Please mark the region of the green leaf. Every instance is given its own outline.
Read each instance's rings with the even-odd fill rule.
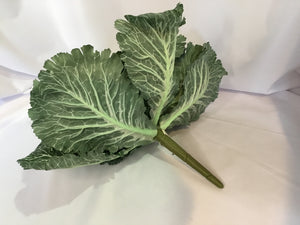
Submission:
[[[177,4],[175,9],[159,13],[150,13],[137,16],[127,15],[124,20],[117,20],[114,26],[118,29],[117,38],[121,51],[111,54],[109,49],[100,52],[94,51],[92,46],[84,46],[80,49],[73,49],[70,54],[61,52],[45,62],[44,66],[45,70],[41,71],[31,93],[31,107],[29,115],[33,122],[32,126],[35,133],[42,142],[33,153],[18,161],[24,169],[40,169],[47,170],[61,168],[66,168],[105,163],[114,164],[119,162],[133,150],[140,146],[156,141],[160,143],[218,187],[223,188],[223,183],[196,160],[166,134],[165,130],[174,126],[185,125],[198,118],[208,104],[217,97],[220,80],[226,72],[208,43],[202,46],[189,43],[186,49],[186,38],[179,34],[179,27],[185,23],[182,4]]]
[[[193,45],[189,42],[186,52],[177,63],[176,69],[176,73],[182,74],[183,81],[182,85],[183,91],[178,98],[178,103],[175,107],[174,104],[172,110],[170,113],[163,116],[160,121],[160,125],[161,129],[165,129],[182,125],[188,125],[189,123],[198,119],[201,113],[203,113],[208,104],[216,99],[218,94],[219,86],[222,77],[228,73],[225,70],[222,66],[221,61],[216,59],[216,55],[209,43],[204,44],[203,47],[198,45]]]
[[[36,149],[36,150],[26,157],[18,160],[18,163],[25,169],[49,170],[53,169],[70,168],[88,165],[108,163],[113,163],[117,160],[121,159],[129,154],[129,152],[133,150],[132,148],[126,149],[121,151],[114,154],[109,154],[101,150],[97,150],[77,153],[63,153],[60,151],[58,151],[53,148],[43,144],[43,141]]]
[[[185,44],[185,38],[181,35],[178,36],[179,27],[185,23],[185,19],[182,16],[183,8],[182,4],[178,4],[175,9],[159,13],[150,13],[137,16],[129,15],[125,16],[126,20],[116,20],[115,27],[120,31],[117,34],[117,39],[120,47],[123,52],[122,59],[128,72],[129,77],[134,85],[141,91],[144,97],[148,102],[151,108],[151,114],[154,124],[157,124],[162,111],[170,103],[174,97],[174,93],[178,90],[178,82],[173,75],[175,59],[176,56],[180,56],[183,52]]]
[[[122,73],[123,65],[117,54],[111,54],[110,50],[104,50],[101,54],[97,51],[94,51],[92,46],[87,45],[79,49],[72,50],[71,54],[65,53],[60,53],[45,62],[44,70],[39,73],[39,81],[35,81],[33,89],[31,93],[31,104],[32,108],[29,111],[29,115],[33,122],[32,126],[36,135],[43,141],[45,145],[50,146],[57,150],[66,153],[74,153],[90,151],[100,151],[104,149],[108,150],[112,153],[116,152],[124,148],[134,148],[152,142],[153,138],[157,133],[156,128],[151,122],[145,114],[144,100],[139,94],[139,92]]]
[[[186,37],[183,35],[179,35],[177,36],[176,45],[176,51],[175,56],[176,58],[181,56],[184,53],[185,49],[186,41]]]
[[[205,49],[203,46],[199,45],[194,45],[190,42],[189,42],[186,49],[184,49],[184,55],[181,55],[181,57],[177,58],[175,62],[174,74],[176,74],[173,76],[179,77],[180,82],[182,86],[183,85],[183,81],[185,78],[187,74],[187,71],[194,62],[199,58],[201,54],[205,54]],[[182,88],[184,86],[180,87]]]
[[[184,93],[183,81],[187,73],[187,70],[193,62],[198,59],[200,55],[204,49],[203,46],[199,45],[194,45],[190,42],[188,44],[186,49],[184,49],[184,54],[179,57],[176,58],[174,72],[174,76],[178,78],[179,82],[179,88],[178,92],[173,96],[175,96],[171,103],[164,110],[161,115],[162,118],[165,115],[169,114],[177,107],[179,100]]]

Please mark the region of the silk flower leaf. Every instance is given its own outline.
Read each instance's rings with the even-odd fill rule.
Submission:
[[[108,163],[110,164],[117,160],[123,159],[126,156],[135,148],[133,147],[129,148],[113,154],[109,154],[101,149],[91,151],[87,151],[78,153],[66,153],[64,154],[60,151],[58,151],[53,148],[46,145],[42,143],[39,144],[35,151],[30,154],[26,157],[18,160],[18,163],[25,169],[48,170],[66,168],[71,168],[89,165],[98,164]]]
[[[174,126],[185,125],[197,119],[210,102],[214,101],[218,94],[218,90],[221,78],[226,72],[208,42],[202,46],[190,43],[186,46],[186,38],[179,33],[179,27],[185,23],[182,4],[178,4],[174,9],[160,13],[148,13],[137,16],[127,15],[124,20],[116,20],[115,25],[118,32],[116,37],[120,47],[121,51],[112,54],[108,48],[100,53],[88,44],[80,49],[74,49],[70,53],[60,53],[45,62],[44,67],[35,81],[31,93],[29,116],[33,121],[32,126],[35,133],[42,141],[33,153],[18,161],[24,169],[48,169],[67,168],[93,164],[112,163],[117,163],[137,147],[157,141],[168,149],[218,187],[223,188],[223,184],[211,173],[166,134],[165,130]]]
[[[176,68],[183,76],[183,92],[178,99],[178,104],[173,108],[171,113],[165,115],[161,118],[160,125],[161,129],[165,129],[182,125],[188,125],[189,123],[198,119],[200,115],[204,111],[208,104],[217,98],[218,94],[219,85],[222,77],[228,73],[225,70],[222,66],[221,61],[216,59],[216,55],[209,43],[204,44],[203,47],[189,43],[185,55],[180,59]]]
[[[184,50],[185,40],[184,36],[178,35],[179,27],[185,23],[185,19],[182,18],[183,6],[179,3],[175,9],[160,13],[155,14],[151,13],[135,16],[129,15],[125,16],[126,20],[117,20],[114,25],[118,31],[117,38],[120,48],[123,52],[122,57],[132,83],[141,91],[143,95],[148,101],[151,108],[152,123],[157,124],[160,116],[165,107],[169,104],[174,97],[174,93],[178,90],[178,82],[173,75],[175,59],[176,56],[180,56]]]
[[[29,111],[29,115],[33,122],[32,126],[36,135],[47,145],[65,153],[85,151],[87,149],[92,150],[108,148],[113,153],[122,148],[132,148],[132,146],[139,146],[151,141],[156,134],[156,129],[143,112],[145,111],[143,100],[138,94],[138,90],[134,88],[128,79],[121,75],[123,68],[122,62],[117,54],[110,55],[110,50],[104,50],[101,54],[96,51],[94,53],[92,46],[85,46],[80,49],[76,49],[72,50],[71,54],[65,53],[58,54],[47,61],[44,66],[46,70],[41,71],[31,93],[31,103],[32,107]]]

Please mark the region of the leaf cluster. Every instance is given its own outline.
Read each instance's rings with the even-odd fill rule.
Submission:
[[[101,52],[95,51],[92,46],[86,45],[78,49],[74,49],[69,53],[59,53],[45,62],[44,67],[40,72],[31,92],[29,115],[33,122],[32,126],[35,133],[41,142],[34,152],[17,162],[25,169],[38,169],[47,170],[105,163],[116,163],[129,154],[133,149],[153,142],[157,134],[157,129],[165,130],[177,126],[187,125],[191,122],[197,120],[210,102],[214,101],[218,94],[219,85],[222,77],[226,72],[209,43],[198,45],[186,42],[186,38],[179,33],[179,28],[186,22],[182,16],[183,10],[182,4],[178,4],[175,9],[159,13],[150,13],[137,16],[126,15],[124,20],[120,19],[115,22],[115,26],[118,32],[116,37],[120,47],[121,52],[113,53],[108,49]]]

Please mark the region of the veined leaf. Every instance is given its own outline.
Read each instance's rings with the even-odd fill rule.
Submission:
[[[25,169],[49,170],[53,169],[70,168],[88,165],[107,163],[113,162],[113,161],[124,157],[129,154],[129,152],[133,150],[132,148],[122,150],[122,151],[113,154],[109,154],[104,152],[100,149],[91,151],[76,153],[63,153],[60,151],[58,151],[53,148],[43,144],[43,141],[36,149],[36,150],[26,157],[18,160],[18,163]]]
[[[129,15],[125,16],[126,20],[116,20],[115,27],[120,31],[117,34],[117,39],[120,47],[123,52],[122,57],[132,83],[139,89],[147,100],[151,108],[151,114],[154,124],[157,124],[162,111],[171,101],[174,97],[174,93],[178,90],[178,82],[173,75],[175,58],[183,53],[185,43],[185,39],[183,35],[178,36],[179,27],[186,22],[182,16],[183,8],[182,4],[178,4],[175,9],[160,13],[152,13],[135,16]]]
[[[173,107],[172,112],[163,116],[161,119],[160,124],[161,129],[167,129],[175,126],[186,125],[198,119],[201,113],[203,113],[208,104],[217,98],[219,86],[221,79],[227,73],[222,66],[221,61],[216,59],[216,55],[209,44],[209,43],[204,44],[203,47],[199,46],[195,46],[189,43],[185,54],[179,61],[176,67],[177,72],[183,75],[183,93],[178,98],[178,105]]]
[[[74,167],[93,164],[111,163],[117,163],[137,147],[156,141],[163,145],[210,181],[220,188],[224,187],[223,183],[196,160],[166,134],[165,130],[174,126],[185,125],[198,118],[208,104],[217,97],[220,80],[226,72],[208,43],[203,46],[189,44],[185,50],[186,38],[178,33],[179,27],[185,23],[182,4],[178,4],[175,9],[159,13],[150,13],[137,16],[127,15],[124,20],[117,20],[114,26],[118,29],[117,38],[121,51],[111,55],[110,49],[100,53],[94,51],[92,46],[84,46],[80,49],[75,49],[70,53],[60,53],[45,62],[44,70],[40,72],[31,93],[31,108],[28,113],[33,122],[32,126],[35,133],[42,141],[35,151],[26,157],[17,161],[25,170],[30,168],[47,170],[52,169]]]
[[[186,49],[184,49],[184,54],[179,57],[176,58],[174,72],[174,76],[178,78],[179,82],[179,89],[171,103],[164,110],[161,115],[162,118],[165,115],[170,114],[177,106],[180,99],[184,93],[184,89],[183,82],[188,70],[189,69],[191,64],[192,64],[197,60],[204,49],[203,46],[199,45],[194,45],[190,42],[188,44]]]
[[[183,82],[187,74],[187,71],[194,62],[198,59],[199,59],[200,55],[204,53],[205,49],[203,46],[199,45],[193,45],[190,41],[187,45],[187,47],[184,52],[184,54],[175,61],[174,76],[179,77],[179,78],[182,90],[183,88]]]
[[[29,115],[33,122],[32,126],[36,135],[43,141],[45,145],[50,146],[59,151],[67,153],[84,152],[88,150],[95,150],[106,149],[113,153],[123,148],[132,148],[143,145],[152,141],[157,132],[155,127],[144,113],[145,109],[143,98],[139,95],[138,91],[125,76],[122,76],[123,65],[118,55],[113,53],[110,58],[110,50],[105,50],[101,53],[94,51],[92,46],[84,46],[80,49],[76,49],[72,50],[71,54],[65,53],[60,53],[45,62],[44,66],[46,70],[40,72],[38,77],[40,81],[35,81],[33,89],[31,93],[31,104],[32,108],[29,111]]]
[[[177,36],[176,45],[176,52],[175,56],[176,58],[181,56],[184,53],[185,49],[186,42],[186,38],[185,36],[180,34],[180,35]]]

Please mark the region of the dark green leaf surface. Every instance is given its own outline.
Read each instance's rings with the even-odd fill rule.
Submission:
[[[31,107],[29,115],[33,122],[32,126],[35,133],[42,142],[33,153],[18,161],[24,169],[40,169],[45,170],[75,167],[87,165],[107,163],[111,164],[118,163],[134,149],[157,140],[165,143],[164,146],[170,146],[172,152],[178,152],[187,163],[197,161],[190,156],[186,157],[187,153],[164,134],[164,130],[181,125],[186,125],[197,119],[210,102],[214,101],[217,96],[221,77],[227,73],[208,43],[202,46],[189,43],[186,47],[186,38],[179,33],[179,27],[185,23],[182,4],[178,4],[175,9],[159,13],[150,13],[137,16],[127,15],[124,20],[116,20],[115,25],[118,31],[117,38],[121,51],[113,54],[108,49],[101,52],[95,51],[91,45],[84,46],[80,49],[74,49],[70,53],[60,53],[45,62],[44,69],[39,73],[38,80],[35,80],[31,94]],[[201,169],[207,177],[216,179],[209,171]]]
[[[162,111],[171,101],[174,97],[174,93],[178,90],[178,82],[173,75],[175,57],[179,56],[183,53],[185,42],[184,36],[178,35],[179,27],[186,22],[182,17],[183,7],[180,3],[176,8],[162,13],[152,13],[135,16],[129,15],[125,16],[126,20],[116,20],[115,27],[120,31],[117,35],[117,39],[120,47],[123,52],[122,57],[129,76],[133,84],[141,91],[143,95],[148,101],[151,108],[151,114],[154,124],[157,124]]]
[[[182,35],[178,35],[177,37],[176,44],[176,51],[175,56],[176,58],[181,56],[184,53],[185,49],[186,41],[186,37]]]
[[[188,48],[184,49],[184,54],[179,57],[176,58],[174,69],[174,73],[173,75],[178,78],[179,82],[179,89],[171,103],[165,109],[162,113],[161,116],[162,117],[169,114],[177,107],[179,100],[184,93],[184,86],[183,82],[188,70],[190,67],[190,65],[194,63],[199,57],[201,53],[204,49],[203,46],[199,45],[193,45],[192,43],[188,43],[187,47]]]
[[[36,149],[36,150],[26,157],[17,161],[24,169],[51,170],[52,169],[69,168],[97,164],[101,164],[106,162],[110,163],[115,161],[113,160],[121,159],[127,155],[133,149],[131,148],[118,152],[114,154],[108,154],[102,150],[98,150],[76,153],[63,153],[45,145],[42,142]]]
[[[203,47],[199,46],[195,46],[190,43],[187,48],[186,54],[181,58],[177,64],[176,69],[178,73],[182,74],[183,82],[183,92],[178,98],[178,104],[172,108],[172,112],[163,116],[160,121],[160,125],[161,129],[167,129],[175,126],[188,125],[189,123],[198,119],[201,113],[203,113],[208,104],[216,99],[218,94],[219,86],[222,77],[228,73],[225,70],[222,66],[221,61],[216,59],[216,55],[209,44],[209,43],[204,44]]]
[[[118,55],[113,53],[110,58],[110,50],[105,50],[101,53],[93,51],[93,47],[89,46],[85,46],[80,49],[76,49],[72,50],[71,54],[65,53],[60,53],[53,57],[52,60],[47,60],[44,66],[46,70],[40,72],[39,77],[39,81],[35,81],[33,89],[31,93],[31,104],[32,108],[29,111],[29,115],[33,122],[32,126],[36,135],[47,145],[66,153],[72,153],[90,150],[108,149],[111,152],[116,152],[120,149],[125,148],[133,148],[151,142],[156,133],[156,128],[146,116],[144,102],[138,91],[130,82],[126,77],[121,75],[123,69],[123,65]]]

